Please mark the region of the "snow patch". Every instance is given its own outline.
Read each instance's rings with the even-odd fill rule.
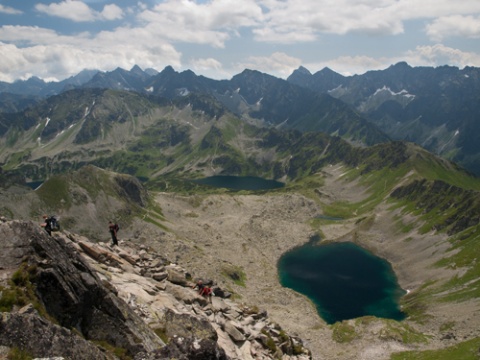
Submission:
[[[48,117],[47,116],[46,121],[45,127],[47,127],[51,119]]]
[[[190,94],[190,91],[186,88],[182,88],[178,89],[178,94],[181,96],[186,96]]]
[[[406,90],[404,89],[399,92],[395,92],[385,85],[384,84],[383,88],[377,89],[373,95],[374,96],[382,92],[387,92],[391,94],[392,96],[396,96],[398,95],[406,97],[415,97],[415,95],[411,94]]]
[[[338,90],[342,89],[342,85],[337,86],[336,88],[326,91],[329,93],[334,92]]]

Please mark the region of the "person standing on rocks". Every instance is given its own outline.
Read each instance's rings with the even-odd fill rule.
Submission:
[[[117,232],[119,228],[119,226],[111,221],[109,221],[109,225],[108,225],[112,240],[112,246],[118,246]]]
[[[50,236],[51,236],[52,228],[52,223],[51,225],[52,219],[47,216],[48,215],[43,215],[44,223],[41,224],[41,228],[42,226],[48,234]]]

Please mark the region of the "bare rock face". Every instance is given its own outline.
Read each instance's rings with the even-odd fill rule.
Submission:
[[[0,349],[17,347],[26,350],[35,357],[77,359],[116,359],[111,350],[99,347],[99,343],[124,351],[126,355],[135,360],[180,359],[190,360],[265,359],[282,358],[294,360],[311,359],[311,355],[299,339],[288,336],[275,324],[270,322],[266,313],[243,307],[230,300],[228,294],[217,286],[214,297],[200,296],[193,286],[190,273],[177,264],[167,263],[164,257],[143,246],[122,241],[119,247],[111,248],[102,243],[93,243],[83,237],[66,232],[57,232],[49,237],[36,223],[13,221],[0,223],[0,248],[5,249],[0,254],[0,300],[4,289],[15,286],[33,290],[35,306],[13,307],[12,311],[0,313]]]
[[[4,346],[13,347],[24,349],[38,357],[47,357],[53,354],[61,354],[66,358],[82,360],[101,359],[107,358],[93,343],[83,339],[69,330],[61,326],[55,325],[41,317],[36,313],[20,313],[1,313],[0,324],[1,341]]]
[[[120,195],[124,196],[129,199],[136,204],[140,206],[145,206],[146,202],[147,195],[145,189],[141,186],[140,181],[133,177],[128,177],[119,175],[115,177],[115,181],[118,186],[117,190]]]
[[[165,345],[129,306],[106,287],[68,239],[62,236],[49,237],[44,231],[32,223],[26,222],[12,222],[0,225],[0,246],[5,249],[0,258],[2,268],[10,273],[19,268],[22,263],[33,269],[31,278],[37,296],[49,315],[56,319],[60,325],[59,329],[75,329],[88,340],[105,341],[115,347],[126,349],[130,356],[142,351],[151,351]],[[39,317],[27,318],[16,316],[7,320],[3,326],[10,324],[8,329],[12,329],[13,324],[39,322]],[[30,352],[43,356],[56,354],[41,354],[34,346],[36,342],[32,341],[25,345]],[[63,355],[69,346],[59,346],[57,350]],[[3,337],[8,334],[2,332],[1,344],[9,344]],[[70,335],[66,338],[75,338]]]
[[[128,306],[103,285],[101,281],[79,254],[74,247],[68,245],[62,237],[47,238],[43,237],[32,238],[32,245],[36,250],[35,261],[41,265],[38,270],[34,282],[37,287],[37,292],[49,313],[55,316],[61,325],[67,328],[76,328],[88,339],[108,342],[116,347],[125,348],[132,354],[145,350],[150,351],[164,344],[159,339]]]

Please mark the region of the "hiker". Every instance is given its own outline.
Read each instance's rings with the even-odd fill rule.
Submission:
[[[211,296],[213,295],[213,291],[211,287],[205,285],[202,280],[198,280],[198,281],[193,287],[193,289],[198,288],[198,294],[202,296],[207,297],[211,302]]]
[[[47,232],[49,236],[51,236],[52,228],[52,218],[47,216],[48,215],[43,215],[44,223],[41,224],[41,227],[44,227],[45,231]]]
[[[112,246],[118,245],[117,234],[119,227],[115,222],[115,224],[111,221],[109,221],[109,225],[108,225],[112,240]]]
[[[206,285],[204,285],[202,280],[198,280],[198,282],[191,288],[195,289],[198,288],[198,292],[201,296],[204,290],[205,286]]]

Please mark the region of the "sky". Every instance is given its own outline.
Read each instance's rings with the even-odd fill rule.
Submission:
[[[144,69],[152,68],[160,71],[170,65],[177,71],[189,70],[213,79],[228,79],[246,69],[256,70],[285,79],[301,65],[314,73],[326,67],[346,76],[384,69],[401,61],[405,61],[412,66],[480,66],[480,0],[140,0],[65,0],[61,1],[25,0],[0,0],[0,81],[10,82],[35,76],[48,81],[59,81],[74,75],[85,69],[112,71],[118,67],[128,70],[137,65]]]

